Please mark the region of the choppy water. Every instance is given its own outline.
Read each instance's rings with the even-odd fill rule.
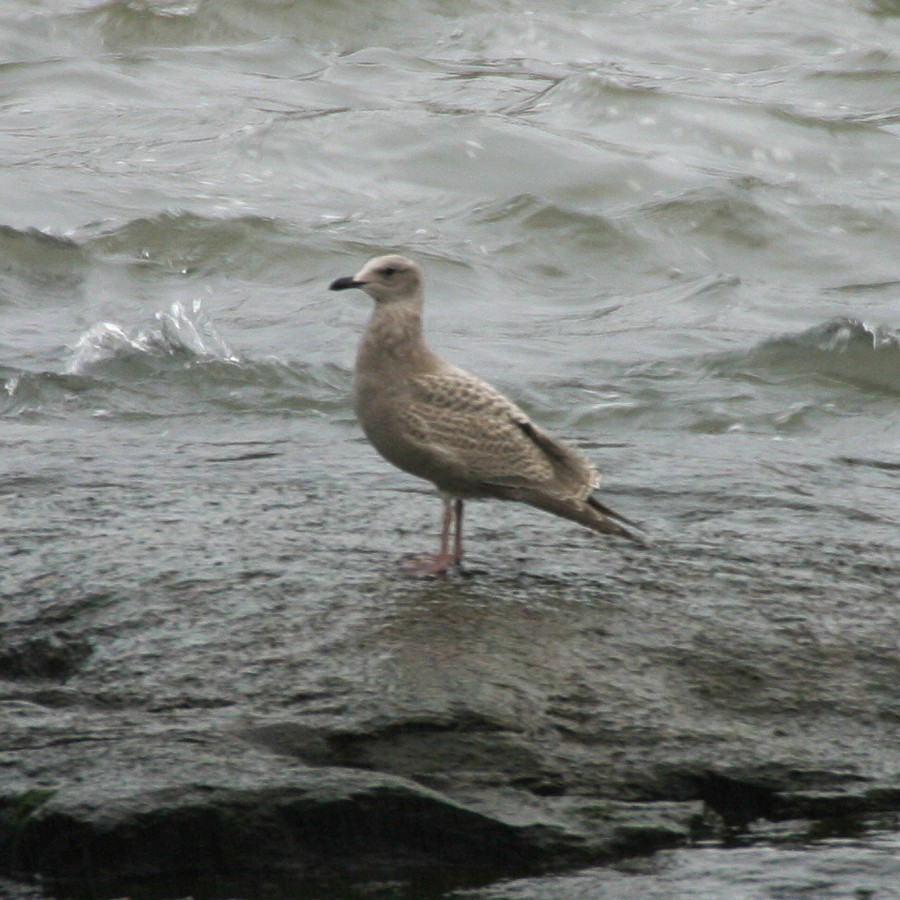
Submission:
[[[681,2],[529,3],[504,0],[368,4],[270,0],[5,0],[0,23],[0,584],[9,597],[50,570],[73,584],[134,583],[179,568],[235,576],[244,571],[295,569],[327,581],[338,550],[345,567],[388,566],[397,553],[392,528],[431,529],[435,510],[424,497],[409,501],[415,522],[390,504],[410,482],[389,470],[360,439],[348,404],[353,350],[368,300],[327,293],[326,285],[380,251],[402,251],[424,265],[429,291],[428,325],[433,345],[511,393],[543,423],[584,444],[603,467],[613,504],[659,533],[708,540],[723,530],[745,541],[778,542],[815,527],[825,543],[850,536],[869,557],[891,566],[900,546],[900,6],[894,0]],[[343,534],[328,536],[327,506],[356,504],[361,496],[379,496],[383,527],[342,517]],[[283,509],[257,536],[248,498],[260,483],[284,485]],[[476,557],[510,567],[505,550],[475,509]],[[543,546],[530,565],[552,567],[555,540],[534,528]],[[208,489],[215,492],[217,512],[191,498]],[[300,548],[293,527],[322,532]],[[505,521],[535,521],[531,513],[504,512]]]

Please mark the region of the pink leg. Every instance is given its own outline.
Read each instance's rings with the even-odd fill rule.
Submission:
[[[449,567],[460,560],[462,555],[462,538],[461,534],[462,518],[462,501],[458,499],[443,498],[444,507],[442,521],[440,552],[433,554],[425,554],[411,558],[404,562],[404,569],[408,575],[440,575],[445,574]],[[455,551],[451,554],[449,549],[451,524],[455,513]]]
[[[462,530],[463,526],[463,500],[458,498],[454,501],[455,519],[455,539],[454,560],[457,564],[461,562],[463,555]]]
[[[451,510],[452,502],[448,499],[443,499],[443,507],[444,505],[442,520],[440,556],[448,556],[452,514]]]

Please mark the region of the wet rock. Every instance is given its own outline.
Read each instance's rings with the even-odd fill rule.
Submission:
[[[282,781],[267,777],[252,785],[188,784],[111,796],[80,788],[56,791],[21,821],[10,867],[43,873],[54,880],[82,882],[115,881],[126,876],[159,877],[179,873],[194,875],[287,868],[299,874],[319,873],[327,865],[367,872],[408,870],[429,865],[486,866],[513,870],[533,864],[535,844],[525,828],[512,828],[401,779],[352,771],[323,769],[304,772]]]
[[[797,822],[791,833],[864,827],[868,817],[900,808],[897,784],[896,601],[888,569],[874,576],[831,563],[861,557],[852,545],[830,547],[810,573],[820,540],[815,534],[791,544],[672,543],[648,553],[612,547],[592,570],[594,544],[553,542],[553,555],[441,583],[398,578],[393,564],[345,572],[343,545],[304,557],[297,570],[275,575],[256,566],[243,578],[200,568],[189,576],[177,566],[146,581],[97,584],[84,591],[53,577],[31,582],[7,605],[0,640],[0,872],[43,875],[71,891],[110,897],[252,896],[265,878],[279,882],[273,896],[353,898],[374,880],[396,883],[396,897],[436,897],[459,885],[485,883],[496,877],[590,866],[707,837],[767,833],[758,823]],[[356,511],[335,509],[324,493],[306,512],[331,521],[327,535],[355,534]],[[267,508],[291,517],[295,507],[260,489]],[[242,547],[227,545],[218,558],[238,559]],[[229,542],[236,532],[224,530],[209,538]]]
[[[311,764],[329,764],[404,775],[436,789],[451,790],[459,783],[480,783],[486,785],[510,785],[538,795],[558,795],[565,791],[563,774],[535,743],[527,740],[503,723],[465,709],[441,714],[421,714],[415,717],[375,723],[352,730],[315,731],[287,722],[247,730],[244,735],[251,741]]]
[[[511,873],[540,871],[606,859],[685,842],[701,817],[700,804],[632,804],[556,799],[548,803],[515,791],[473,794],[473,803],[457,800],[403,778],[346,768],[301,766],[250,753],[241,772],[233,771],[236,747],[224,735],[220,744],[197,740],[198,757],[190,759],[191,740],[170,735],[170,741],[147,739],[141,770],[95,770],[95,779],[70,783],[57,789],[29,790],[0,796],[0,862],[7,871],[36,872],[62,888],[88,884],[110,897],[136,878],[146,885],[169,883],[176,877],[186,886],[213,877],[222,883],[247,877],[248,873],[273,874],[307,884],[339,875],[353,882],[387,876],[404,878],[439,870],[447,880],[472,883]],[[176,772],[206,777],[182,783]],[[123,761],[135,748],[115,748]],[[155,777],[144,768],[155,757]]]
[[[92,652],[92,645],[86,638],[61,631],[54,631],[44,634],[34,634],[20,631],[16,633],[0,633],[0,678],[39,678],[64,680],[73,675]]]
[[[900,787],[896,784],[881,784],[864,782],[843,790],[799,791],[787,791],[777,798],[778,802],[772,818],[777,819],[788,819],[821,820],[854,817],[861,822],[867,817],[880,813],[897,811],[900,807]]]

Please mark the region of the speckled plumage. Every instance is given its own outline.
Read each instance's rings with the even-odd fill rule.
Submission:
[[[433,482],[445,496],[445,504],[466,498],[491,497],[520,501],[553,512],[598,531],[617,534],[642,542],[627,527],[628,521],[600,503],[594,495],[600,475],[583,454],[536,426],[524,411],[487,383],[444,360],[428,348],[422,333],[423,282],[417,265],[404,257],[393,255],[371,259],[356,276],[335,280],[331,289],[361,288],[372,296],[376,304],[358,350],[354,383],[355,410],[368,439],[386,459],[407,472]],[[457,552],[449,553],[449,504],[445,509],[442,549],[423,570],[438,573],[461,556],[461,502],[457,502]]]

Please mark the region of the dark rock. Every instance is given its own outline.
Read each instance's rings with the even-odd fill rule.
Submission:
[[[811,791],[788,791],[778,796],[772,819],[798,819],[815,820],[852,816],[861,817],[900,809],[900,785],[880,785],[862,782],[855,789]]]
[[[821,537],[804,529],[793,542],[674,541],[649,553],[606,547],[600,563],[590,539],[553,542],[553,554],[515,564],[472,578],[423,583],[395,577],[394,569],[345,568],[344,534],[368,547],[373,534],[359,535],[359,510],[337,510],[325,489],[306,512],[330,526],[303,532],[316,551],[281,574],[218,572],[197,555],[186,573],[180,545],[171,567],[146,581],[93,578],[89,592],[52,574],[27,581],[6,606],[0,651],[0,871],[43,875],[84,896],[256,897],[252,886],[276,879],[282,897],[354,898],[374,879],[399,885],[396,896],[438,897],[441,890],[507,876],[589,866],[706,837],[765,834],[762,824],[789,822],[791,834],[844,833],[899,808],[895,568],[860,575],[842,562],[891,560],[887,553],[836,540],[820,554]],[[240,560],[247,529],[223,530],[203,537],[223,541],[215,558]],[[294,505],[262,490],[282,529],[293,541]]]
[[[64,680],[72,676],[92,653],[92,645],[86,638],[59,631],[42,634],[32,634],[20,631],[16,634],[0,633],[0,677],[12,679],[21,678],[38,678]]]
[[[631,805],[577,800],[546,807],[508,793],[494,798],[495,816],[398,777],[343,769],[294,767],[277,775],[273,772],[242,779],[243,785],[195,783],[144,791],[106,783],[0,797],[1,861],[6,870],[40,872],[50,883],[73,886],[90,884],[108,892],[133,878],[153,881],[242,878],[249,872],[278,873],[307,883],[339,873],[354,880],[413,875],[438,870],[458,881],[486,881],[499,875],[553,869],[681,843],[688,838],[701,812],[696,804]]]
[[[243,871],[285,867],[305,875],[329,865],[368,871],[402,870],[431,865],[517,869],[534,863],[534,845],[526,829],[510,827],[400,779],[345,770],[310,770],[282,784],[261,783],[254,787],[237,788],[224,785],[184,785],[114,797],[86,797],[84,790],[56,792],[20,822],[10,867],[43,873],[56,880],[93,882],[136,875],[155,877],[179,872],[196,875],[213,872],[232,874]]]

